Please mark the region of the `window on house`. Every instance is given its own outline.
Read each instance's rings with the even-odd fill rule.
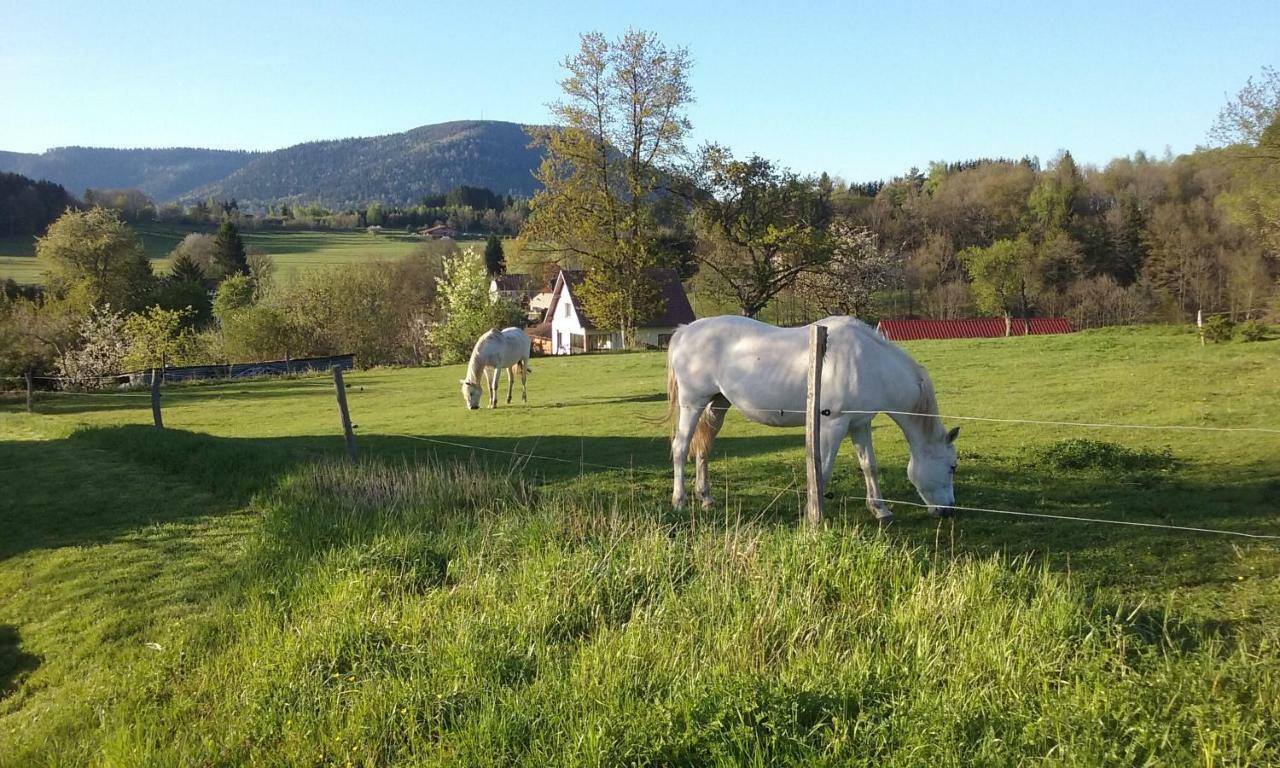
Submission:
[[[563,317],[568,318],[570,314],[570,307],[568,302],[565,302],[564,305]]]
[[[667,334],[659,333],[657,336],[657,346],[661,348],[668,348],[673,335],[674,334]]]

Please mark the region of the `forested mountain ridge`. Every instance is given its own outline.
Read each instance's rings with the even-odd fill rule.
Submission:
[[[405,132],[373,137],[310,142],[266,153],[221,180],[198,189],[183,198],[231,198],[252,202],[284,201],[313,202],[336,208],[359,206],[375,201],[393,205],[415,204],[425,194],[442,193],[461,185],[487,188],[502,194],[531,196],[537,185],[532,173],[541,161],[541,152],[528,146],[532,140],[522,125],[497,121],[457,121],[419,127]]]
[[[33,179],[51,181],[61,185],[74,195],[82,195],[85,189],[139,189],[156,201],[174,200],[193,189],[226,177],[260,155],[254,152],[192,148],[120,149],[71,146],[50,149],[38,154],[0,151],[0,171],[18,173]]]
[[[0,170],[53,181],[80,195],[86,189],[140,189],[157,202],[232,198],[249,203],[292,202],[317,203],[334,208],[359,207],[375,201],[393,205],[414,204],[425,194],[442,193],[462,185],[487,188],[502,194],[531,196],[538,186],[532,174],[541,160],[541,151],[530,147],[531,138],[523,125],[499,121],[456,121],[418,127],[404,132],[371,137],[308,142],[265,153],[184,148],[166,149],[119,149],[68,147],[32,154],[0,151]]]

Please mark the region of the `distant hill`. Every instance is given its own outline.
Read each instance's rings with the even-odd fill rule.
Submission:
[[[396,204],[416,203],[426,193],[443,193],[460,185],[485,187],[501,194],[532,195],[537,187],[532,173],[541,161],[540,151],[528,147],[531,139],[523,126],[514,123],[495,121],[458,121],[418,127],[405,132],[374,137],[311,142],[265,153],[223,179],[192,191],[188,198],[213,197],[261,203],[271,201],[319,202],[330,207],[358,206],[375,200]]]
[[[81,195],[86,188],[105,189],[135,188],[141,190],[158,202],[173,200],[194,189],[224,178],[260,155],[254,152],[183,148],[151,149],[120,149],[77,147],[62,147],[35,154],[0,151],[0,171],[18,173],[34,179],[48,180],[61,185],[74,195]]]
[[[263,204],[274,202],[316,202],[334,208],[358,206],[374,201],[396,204],[416,203],[424,194],[446,192],[460,185],[485,187],[501,194],[530,196],[538,189],[532,173],[541,161],[540,152],[528,146],[532,138],[520,124],[497,121],[457,121],[419,127],[405,132],[373,137],[310,142],[264,153],[195,149],[105,149],[74,147],[52,149],[38,155],[0,151],[0,170],[60,183],[75,195],[86,189],[139,188],[158,202],[187,201],[211,197]]]

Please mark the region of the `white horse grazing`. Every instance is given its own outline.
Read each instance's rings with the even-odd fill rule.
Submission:
[[[678,509],[685,504],[684,471],[691,448],[696,460],[696,493],[705,508],[714,505],[706,463],[729,406],[737,407],[751,420],[771,426],[803,426],[807,394],[808,328],[777,328],[745,317],[725,316],[702,319],[677,330],[670,343],[668,358],[669,418],[675,418],[672,445],[674,469],[673,505]],[[841,439],[851,435],[865,479],[868,507],[878,520],[887,522],[893,515],[880,496],[870,422],[877,411],[938,414],[934,388],[927,372],[898,347],[852,317],[830,317],[818,322],[829,329],[820,397],[820,471],[824,487],[830,478]],[[954,502],[953,477],[956,464],[955,440],[959,428],[946,432],[939,416],[890,414],[909,442],[908,476],[933,516],[950,516]]]
[[[511,403],[515,376],[519,373],[522,385],[522,402],[527,402],[527,378],[531,348],[531,340],[520,328],[509,327],[499,331],[495,329],[487,332],[476,342],[469,360],[466,377],[460,380],[463,397],[468,409],[478,409],[482,392],[481,379],[488,379],[490,408],[497,408],[497,388],[501,370],[506,369],[510,378],[506,403]]]

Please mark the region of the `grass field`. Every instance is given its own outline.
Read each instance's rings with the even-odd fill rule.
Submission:
[[[256,248],[273,257],[277,265],[279,278],[286,280],[298,270],[364,260],[401,258],[412,252],[421,240],[394,233],[372,234],[359,231],[246,231],[241,233],[247,247]],[[0,238],[0,280],[11,278],[20,283],[31,284],[42,282],[42,272],[34,257],[34,240],[29,238]],[[135,227],[150,258],[155,272],[164,274],[169,268],[168,254],[188,234],[197,230],[186,227],[151,225]]]
[[[887,531],[870,527],[855,461],[844,446],[823,532],[798,528],[800,498],[773,489],[803,482],[801,431],[758,428],[731,413],[711,466],[721,505],[716,513],[672,514],[663,427],[663,356],[652,353],[534,361],[528,404],[469,413],[457,393],[458,368],[354,372],[347,380],[363,463],[344,467],[331,382],[318,378],[173,387],[165,393],[165,432],[152,429],[146,393],[45,396],[31,417],[11,398],[0,412],[0,765],[624,765],[1000,765],[1039,759],[1054,765],[1262,765],[1280,762],[1280,548],[1273,542],[972,513],[941,524],[908,507]],[[1190,333],[1147,328],[1008,340],[921,343],[908,348],[935,376],[943,413],[1080,421],[1275,427],[1280,341],[1200,347]],[[958,504],[1280,534],[1280,436],[1272,434],[1085,430],[965,421],[960,440]],[[885,496],[911,500],[901,434],[880,418],[875,431]]]

